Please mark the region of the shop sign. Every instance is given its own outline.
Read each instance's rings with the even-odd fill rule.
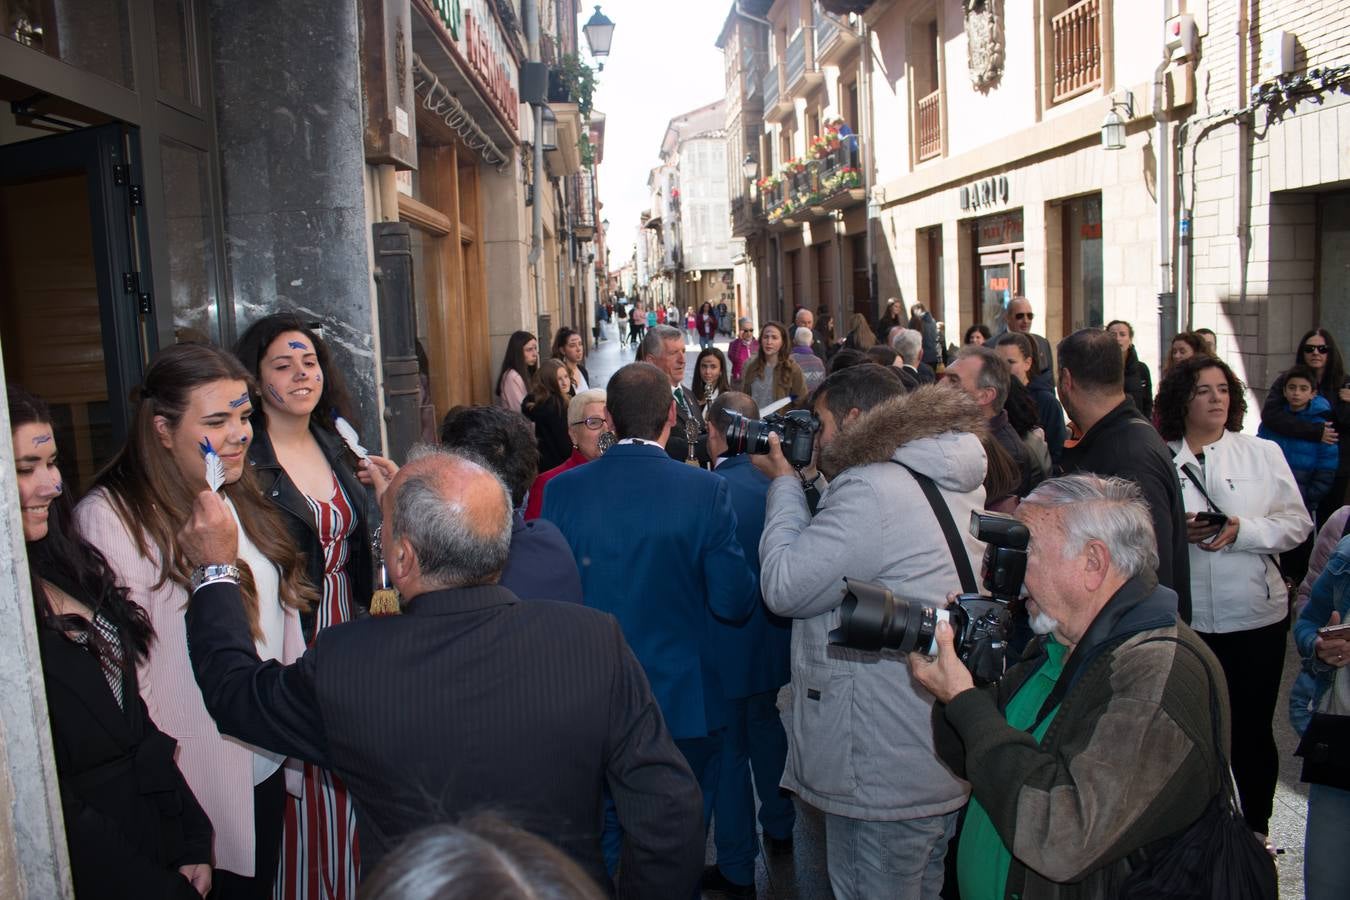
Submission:
[[[1008,202],[1009,196],[1009,185],[1007,176],[992,176],[980,180],[960,189],[960,208],[964,211],[977,210]]]
[[[486,6],[485,0],[469,0],[470,9],[464,13],[466,56],[470,65],[482,79],[491,100],[512,130],[518,129],[519,97],[517,89],[518,73],[514,61],[507,48],[496,20]]]
[[[519,118],[518,67],[487,0],[425,0],[433,10],[437,22],[451,38],[460,57],[476,78],[482,96],[514,133],[519,133]]]
[[[1013,212],[985,217],[977,220],[977,247],[988,247],[1023,243],[1023,223],[1021,210]]]
[[[456,42],[460,41],[463,25],[463,16],[461,0],[432,0],[432,6],[440,20]]]

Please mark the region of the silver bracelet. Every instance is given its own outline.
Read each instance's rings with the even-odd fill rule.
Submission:
[[[214,565],[198,566],[193,572],[191,578],[191,592],[194,593],[201,588],[209,584],[222,581],[229,581],[238,585],[241,575],[240,569],[236,565],[230,564],[216,564]]]

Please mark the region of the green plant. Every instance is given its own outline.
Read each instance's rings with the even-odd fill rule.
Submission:
[[[579,139],[577,145],[581,163],[584,168],[590,168],[594,163],[594,147],[591,142],[588,135],[583,133]]]
[[[595,87],[595,71],[576,54],[564,54],[558,64],[559,77],[578,106],[578,110],[583,121],[589,119]]]

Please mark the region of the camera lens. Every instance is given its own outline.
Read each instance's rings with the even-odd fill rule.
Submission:
[[[890,649],[903,653],[918,651],[931,655],[936,652],[935,635],[937,622],[948,619],[947,610],[938,610],[914,600],[896,599],[891,592],[879,585],[848,581],[848,592],[841,605],[840,627],[831,632],[830,638],[833,643],[868,651]]]
[[[769,445],[768,438],[771,430],[763,420],[749,420],[746,424],[746,442],[747,452],[753,455],[766,455],[769,451]]]

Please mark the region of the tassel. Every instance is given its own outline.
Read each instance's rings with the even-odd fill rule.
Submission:
[[[380,587],[375,590],[371,598],[369,611],[372,616],[388,616],[401,614],[401,605],[398,591],[390,585],[386,567],[384,561],[382,545],[382,525],[376,527],[372,536],[373,549],[378,562]]]
[[[378,616],[399,615],[401,611],[398,592],[391,588],[382,588],[375,591],[372,596],[369,609],[371,616]]]

